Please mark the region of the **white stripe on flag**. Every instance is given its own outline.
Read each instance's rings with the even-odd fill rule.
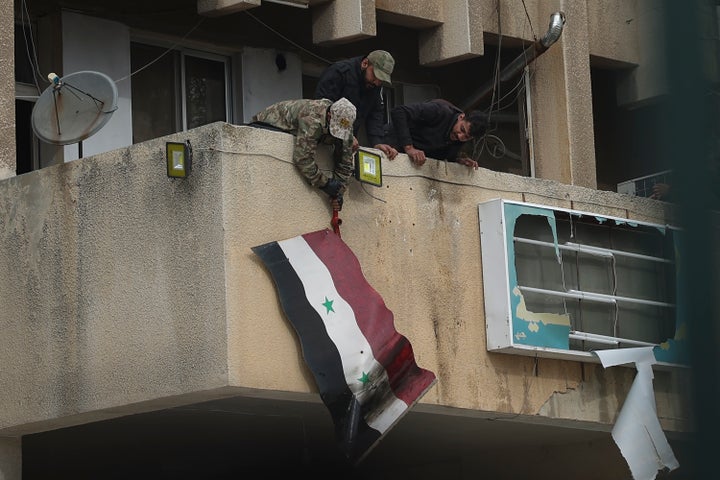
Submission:
[[[408,405],[393,394],[384,367],[375,360],[370,345],[358,326],[353,310],[335,289],[333,280],[327,268],[302,237],[299,236],[277,242],[284,252],[303,285],[309,303],[322,319],[328,334],[340,353],[346,383],[361,404],[373,389],[380,388],[388,392],[386,396],[390,403],[365,419],[369,426],[383,433],[393,425]],[[365,386],[360,380],[365,372],[371,377],[371,382]],[[333,311],[329,311],[322,305],[328,300],[333,301],[332,306]]]

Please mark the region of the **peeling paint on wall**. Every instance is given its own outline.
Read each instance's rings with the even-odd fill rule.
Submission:
[[[532,312],[527,309],[524,298],[518,287],[513,288],[513,295],[519,298],[514,316],[518,319],[526,321],[528,324],[526,328],[534,334],[541,334],[546,338],[542,340],[546,344],[542,346],[552,346],[547,344],[553,342],[563,343],[562,338],[565,338],[564,344],[564,348],[568,348],[567,335],[570,329],[570,317],[566,314],[560,314]],[[515,336],[516,342],[523,343],[522,340],[529,337],[522,331],[516,331]],[[540,331],[547,328],[546,332]]]

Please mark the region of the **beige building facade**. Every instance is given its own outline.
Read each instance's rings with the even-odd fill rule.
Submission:
[[[655,103],[667,93],[657,39],[662,31],[662,11],[651,1],[342,0],[273,2],[256,0],[126,1],[122,9],[81,0],[68,2],[0,1],[0,93],[0,246],[0,478],[221,478],[297,473],[346,478],[632,478],[630,463],[639,459],[621,448],[611,434],[640,371],[631,365],[604,367],[588,345],[573,356],[556,347],[526,346],[516,337],[505,352],[487,348],[492,331],[515,328],[488,312],[493,284],[508,284],[507,272],[489,276],[488,219],[478,207],[496,199],[523,206],[537,206],[561,219],[580,211],[616,224],[646,225],[654,232],[679,224],[673,204],[616,191],[620,181],[660,171],[632,157],[616,131],[635,115],[653,115]],[[485,156],[478,170],[433,158],[418,169],[402,154],[392,161],[382,157],[382,187],[352,182],[340,214],[342,239],[356,255],[366,277],[394,314],[395,328],[411,342],[418,365],[435,373],[438,381],[355,469],[345,465],[334,444],[333,426],[271,277],[251,247],[331,227],[328,199],[303,181],[292,162],[293,136],[247,126],[248,115],[283,95],[310,98],[323,59],[340,59],[381,47],[395,54],[391,105],[428,95],[448,97],[459,106],[476,96],[498,71],[537,46],[555,12],[563,12],[562,34],[511,80],[518,89],[508,122],[496,131],[506,157]],[[149,104],[146,85],[111,74],[119,89],[118,110],[100,132],[76,144],[54,145],[34,140],[30,149],[18,146],[28,128],[18,102],[36,100],[19,93],[17,42],[34,31],[29,63],[42,73],[57,72],[61,76],[107,64],[126,66],[127,76],[139,70],[138,52],[145,46],[176,52],[183,67],[198,58],[226,65],[226,119],[196,126],[185,116],[168,135],[152,135],[161,118],[143,124],[137,112],[162,113],[163,103]],[[689,450],[695,429],[690,396],[693,386],[689,365],[676,357],[658,360],[651,382],[656,418],[680,466],[675,475],[692,472]],[[186,179],[167,176],[165,147],[168,141],[192,144],[193,167]],[[679,318],[666,338],[613,345],[673,349],[685,341],[685,319]],[[521,272],[526,258],[501,264]],[[322,151],[321,165],[329,169],[328,152]]]

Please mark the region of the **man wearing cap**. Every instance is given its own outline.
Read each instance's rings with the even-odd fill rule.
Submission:
[[[357,134],[363,125],[370,145],[380,144],[384,133],[384,126],[383,103],[381,95],[381,87],[385,85],[389,86],[395,62],[391,54],[383,50],[376,50],[371,52],[366,56],[360,56],[336,62],[327,67],[320,77],[315,93],[315,99],[325,98],[335,101],[343,97],[347,98],[357,109],[357,114],[353,129],[353,151],[358,148]]]
[[[288,100],[273,104],[253,116],[253,122],[249,125],[260,126],[270,126],[292,134],[296,137],[293,154],[293,162],[310,184],[317,187],[329,196],[334,208],[342,209],[343,196],[354,170],[352,126],[355,120],[356,108],[347,98],[341,98],[334,102],[327,99],[314,100],[310,99]],[[317,147],[321,143],[334,145],[333,155],[335,163],[333,178],[326,176],[316,164],[315,155]]]

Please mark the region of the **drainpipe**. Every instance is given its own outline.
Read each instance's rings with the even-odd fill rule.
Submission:
[[[550,25],[548,30],[543,37],[524,50],[521,54],[500,71],[498,83],[504,83],[511,80],[521,73],[526,66],[532,62],[558,40],[563,30],[566,20],[563,12],[556,12],[551,15]],[[463,110],[467,111],[477,107],[493,90],[495,83],[493,78],[484,85],[464,103]]]

